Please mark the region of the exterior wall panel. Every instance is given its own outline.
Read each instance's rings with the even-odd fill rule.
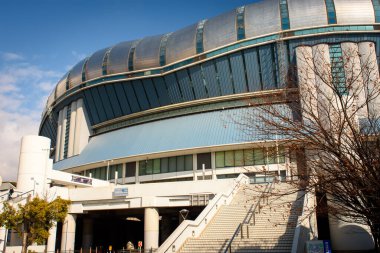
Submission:
[[[231,68],[233,80],[235,91],[236,94],[241,93],[247,92],[247,88],[244,67],[242,54],[240,52],[236,53],[235,53],[230,56]]]
[[[142,81],[149,103],[153,109],[154,108],[159,107],[160,105],[154,86],[154,85],[151,79],[143,79]]]
[[[70,88],[76,87],[78,85],[82,82],[82,74],[83,66],[87,59],[84,59],[79,62],[79,63],[74,66],[70,72],[69,80]]]
[[[236,17],[236,11],[234,10],[227,13],[218,16],[209,20],[205,23],[204,30],[203,39],[204,51],[206,51],[235,42],[237,40],[236,23],[235,21]]]
[[[136,95],[131,83],[129,82],[124,82],[122,86],[123,87],[128,100],[131,108],[132,113],[138,112],[141,110],[137,99],[137,95]]]
[[[129,71],[128,70],[128,61],[129,51],[134,41],[125,41],[127,42],[122,42],[114,46],[111,50],[109,54],[108,63],[108,70],[109,74],[121,73]]]
[[[261,90],[260,69],[257,50],[256,48],[252,48],[244,51],[244,55],[246,64],[247,82],[248,82],[249,91],[252,92]]]
[[[141,110],[145,110],[150,109],[150,105],[146,94],[143,86],[141,80],[135,80],[133,81],[132,82],[132,86],[134,90],[138,101],[140,106]]]
[[[279,5],[279,0],[269,0],[251,4],[245,7],[245,32],[246,38],[254,37],[267,34],[276,32],[281,31],[281,23]]]
[[[221,88],[222,95],[229,95],[234,93],[233,88],[230,72],[228,57],[224,56],[223,57],[217,58],[216,61],[217,70]]]
[[[168,91],[165,84],[165,80],[161,77],[157,77],[152,79],[156,88],[159,101],[161,105],[162,106],[172,104],[168,95]]]
[[[94,99],[93,99],[91,90],[88,89],[83,92],[85,98],[85,102],[87,106],[89,113],[91,116],[92,122],[90,122],[94,125],[100,123],[100,119],[96,108],[95,106]]]
[[[206,88],[203,81],[202,74],[202,70],[200,66],[201,65],[196,65],[196,66],[189,68],[189,70],[196,98],[197,99],[207,98],[207,93]]]
[[[371,0],[334,0],[337,16],[337,20],[338,24],[363,24],[374,23],[375,21],[374,11],[373,6]]]
[[[179,89],[179,87],[175,77],[175,74],[168,74],[170,75],[166,75],[165,78],[166,85],[168,89],[168,94],[172,103],[178,103],[183,101],[181,94],[181,92]]]
[[[121,83],[117,83],[113,85],[113,86],[115,90],[116,95],[121,106],[122,114],[125,115],[130,114],[131,112],[131,108],[128,101],[127,97],[123,88],[123,84]]]
[[[276,87],[274,73],[273,58],[271,45],[267,45],[259,48],[260,61],[263,85],[263,89],[266,90],[270,90],[275,88]]]
[[[155,36],[147,37],[140,41],[138,45],[136,47],[134,55],[134,70],[146,69],[160,66],[159,58],[159,54],[161,39],[163,35],[159,35]]]
[[[288,0],[289,15],[291,27],[293,29],[309,27],[327,25],[327,12],[325,2],[324,0]]]
[[[102,70],[103,61],[105,54],[108,49],[109,48],[104,48],[94,53],[89,59],[86,65],[86,79],[89,80],[99,77],[103,75]]]
[[[66,91],[66,85],[67,79],[67,75],[63,77],[58,83],[56,87],[56,91],[55,92],[56,98],[58,98],[63,95]]]
[[[182,93],[183,96],[185,101],[190,101],[195,99],[194,94],[192,89],[192,85],[188,74],[186,68],[185,70],[181,70],[177,72],[178,83],[179,83]]]
[[[173,33],[168,39],[166,49],[166,60],[167,64],[168,64],[190,57],[196,54],[196,47],[195,42],[197,23],[192,25],[184,28]]]
[[[107,119],[111,119],[115,118],[115,116],[111,106],[111,102],[109,98],[108,94],[104,86],[98,86],[97,88],[101,99],[101,103],[103,106],[104,110],[106,114]]]
[[[219,85],[218,80],[216,73],[216,67],[213,61],[210,61],[203,63],[202,66],[203,71],[207,85],[209,94],[209,97],[213,97],[220,96],[221,94],[221,89]]]
[[[123,114],[117,97],[113,85],[105,85],[105,89],[109,99],[112,110],[116,118],[122,116]]]

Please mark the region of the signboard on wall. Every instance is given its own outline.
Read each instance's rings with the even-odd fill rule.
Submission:
[[[326,240],[317,240],[313,241],[310,241],[306,242],[306,252],[309,253],[330,253],[332,252],[331,249],[330,241]]]
[[[92,185],[92,180],[93,179],[84,177],[76,176],[72,176],[72,177],[71,181],[73,182],[85,184]]]
[[[115,188],[113,192],[113,196],[116,197],[123,197],[128,196],[128,188],[126,187],[122,188]]]

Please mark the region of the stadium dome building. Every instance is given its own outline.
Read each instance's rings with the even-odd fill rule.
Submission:
[[[70,198],[73,203],[66,221],[53,228],[48,244],[48,250],[60,249],[64,251],[99,246],[120,249],[129,241],[135,242],[142,240],[147,249],[160,247],[159,252],[177,252],[188,238],[199,236],[218,208],[233,201],[226,192],[235,193],[237,185],[248,182],[257,183],[269,181],[275,176],[284,179],[297,171],[297,160],[281,143],[278,135],[263,137],[258,130],[244,131],[242,124],[248,111],[269,103],[279,103],[288,111],[286,96],[299,93],[297,84],[289,81],[289,76],[298,76],[291,71],[297,64],[297,48],[324,47],[330,54],[325,57],[336,57],[336,52],[348,48],[367,55],[375,51],[374,57],[380,55],[380,0],[266,0],[237,8],[213,18],[203,20],[177,31],[119,43],[100,50],[77,63],[58,83],[48,98],[39,129],[39,136],[25,136],[22,143],[17,188],[22,192],[33,191],[41,194],[45,191]],[[333,249],[343,250],[350,246],[350,240],[363,240],[350,249],[364,249],[371,246],[364,229],[361,235],[337,232],[341,227],[329,224]],[[187,221],[178,226],[185,214],[193,223]],[[298,244],[292,235],[291,248]]]

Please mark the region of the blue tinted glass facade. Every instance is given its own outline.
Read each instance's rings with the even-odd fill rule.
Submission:
[[[287,0],[280,0],[280,8],[281,22],[282,30],[286,30],[290,29],[290,24],[288,8]]]
[[[107,75],[107,71],[108,59],[111,49],[110,47],[106,52],[103,59],[102,66],[102,73],[103,75]]]
[[[199,21],[196,33],[196,50],[197,54],[202,53],[204,51],[203,42],[203,37],[204,25],[206,22],[206,20]]]
[[[86,58],[86,59],[83,65],[82,72],[82,82],[86,81],[86,71],[87,63],[89,59],[90,58]]]
[[[380,22],[380,0],[372,0],[373,5],[375,14],[375,22],[378,23]]]
[[[327,12],[328,22],[328,24],[337,24],[336,14],[334,2],[333,0],[325,0]]]
[[[171,34],[171,33],[164,35],[161,40],[160,47],[160,51],[159,55],[160,59],[160,66],[162,66],[166,65],[166,48],[168,39]]]
[[[67,108],[66,119],[65,135],[64,148],[64,157],[62,158],[66,159],[68,154],[68,150],[69,132],[70,128],[71,112],[71,108],[70,104]]]
[[[331,65],[331,70],[332,84],[336,87],[338,95],[347,95],[348,93],[346,85],[345,73],[344,71],[343,54],[342,49],[340,44],[334,44],[336,45],[331,45],[329,46],[329,50]]]
[[[236,10],[236,20],[237,36],[237,40],[240,40],[245,39],[245,21],[244,17],[245,13],[245,7],[243,6]]]

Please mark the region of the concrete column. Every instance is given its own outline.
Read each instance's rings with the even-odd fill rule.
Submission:
[[[81,152],[87,144],[89,139],[90,133],[90,124],[88,123],[87,116],[84,106],[83,99],[79,99],[78,101],[77,99],[76,110],[76,117],[75,121],[76,123],[74,143],[74,155],[77,155],[81,153]]]
[[[65,252],[74,251],[75,244],[75,240],[76,220],[76,214],[67,214],[67,215],[63,224],[62,229],[61,252]]]
[[[46,167],[51,164],[49,161],[50,139],[40,136],[29,135],[22,138],[21,143],[19,162],[18,174],[17,181],[17,190],[24,192],[34,190],[34,193],[42,197],[45,192],[46,188],[45,181],[46,183]]]
[[[215,152],[211,152],[211,163],[212,175],[212,179],[215,180],[217,179],[216,172],[215,157]]]
[[[197,181],[197,155],[195,154],[193,154],[193,181]]]
[[[334,100],[333,97],[336,96],[331,86],[333,84],[330,82],[327,83],[323,80],[331,80],[331,64],[329,52],[329,46],[326,44],[320,44],[313,47],[313,55],[316,77],[316,83],[318,98],[318,116],[319,120],[325,129],[331,128],[333,123],[332,118],[339,116],[334,114],[338,113],[337,109],[339,105],[334,103],[339,100]]]
[[[301,102],[303,117],[310,118],[314,117],[318,115],[317,108],[317,96],[316,79],[313,58],[313,51],[311,47],[305,46],[301,46],[296,48],[297,66],[297,72],[300,92],[301,98]],[[311,115],[314,114],[315,116]]]
[[[345,71],[345,75],[347,83],[347,86],[350,86],[349,92],[350,96],[354,96],[356,105],[358,107],[357,116],[360,118],[368,116],[368,110],[365,102],[366,98],[365,92],[366,90],[363,84],[363,78],[361,72],[361,65],[360,61],[358,45],[355,43],[350,42],[341,43],[342,52],[344,57],[343,58],[344,65]]]
[[[377,87],[379,78],[379,72],[378,63],[376,57],[376,53],[375,44],[372,42],[362,42],[358,44],[358,48],[359,52],[363,78],[363,82],[366,89],[368,91],[366,95],[367,97],[372,95],[372,100],[368,104],[368,113],[371,118],[378,118],[380,115],[380,95],[375,96],[379,93],[379,88]]]
[[[0,251],[3,251],[5,249],[7,237],[7,229],[4,227],[0,227]]]
[[[68,147],[68,151],[67,156],[70,157],[74,155],[74,145],[76,137],[75,132],[76,134],[76,118],[77,102],[75,101],[71,103],[71,107],[70,122],[69,134]]]
[[[62,160],[64,156],[64,152],[65,136],[67,120],[67,105],[62,111],[62,123],[61,138],[59,150],[59,160]]]
[[[141,183],[139,181],[139,161],[136,161],[135,170],[136,168],[135,173],[135,183],[137,184]]]
[[[123,163],[122,166],[122,175],[119,175],[120,179],[121,177],[122,184],[125,184],[125,180],[126,170],[126,163]]]
[[[57,229],[57,225],[55,221],[54,224],[50,230],[49,231],[49,235],[47,243],[47,251],[50,252],[55,252],[56,239]]]
[[[159,216],[158,209],[156,208],[145,208],[144,213],[144,249],[148,249],[148,250],[152,248],[154,249],[158,248],[159,244],[158,245],[159,233]]]
[[[60,154],[61,140],[62,132],[63,114],[63,110],[60,110],[59,113],[58,119],[58,123],[56,143],[55,157],[55,161],[59,161],[60,159]]]
[[[84,251],[86,252],[91,246],[92,248],[93,240],[93,220],[90,218],[85,218],[83,221],[83,234],[82,238],[83,243],[82,243]]]

